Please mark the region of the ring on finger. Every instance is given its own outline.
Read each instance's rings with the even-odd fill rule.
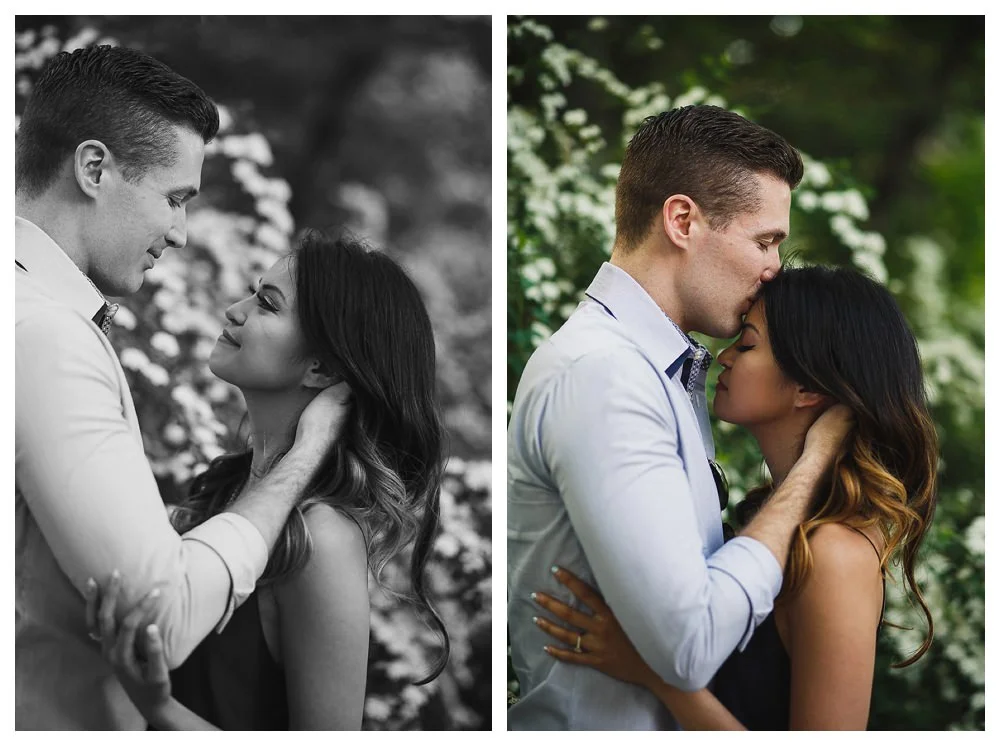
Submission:
[[[583,651],[581,644],[582,640],[582,636],[578,634],[576,639],[576,643],[574,649],[575,653],[582,653]]]

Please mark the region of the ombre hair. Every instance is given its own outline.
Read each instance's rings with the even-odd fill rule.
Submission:
[[[365,536],[370,572],[380,584],[386,564],[412,544],[409,573],[410,589],[404,595],[382,584],[388,592],[403,596],[424,613],[443,638],[443,655],[420,685],[436,678],[446,665],[450,646],[445,626],[429,600],[423,574],[437,532],[443,464],[443,434],[436,397],[436,360],[433,330],[419,291],[398,263],[347,234],[335,236],[308,229],[293,250],[289,266],[295,275],[298,318],[309,354],[318,358],[327,372],[344,378],[352,392],[351,410],[342,434],[322,463],[276,543],[261,582],[275,582],[305,565],[313,548],[303,515],[312,504],[325,503],[355,520]],[[217,457],[192,483],[187,500],[175,511],[174,526],[185,531],[224,510],[249,475],[252,452]]]
[[[915,338],[894,298],[883,286],[852,269],[814,266],[784,269],[760,290],[774,360],[785,375],[810,391],[825,394],[851,408],[857,424],[844,441],[826,481],[818,491],[807,520],[800,524],[793,536],[780,599],[799,591],[813,564],[807,537],[823,523],[840,523],[859,529],[875,525],[886,541],[879,563],[885,573],[891,557],[900,556],[905,586],[927,619],[927,636],[914,654],[894,667],[908,666],[924,655],[933,640],[933,618],[914,576],[914,564],[936,506],[938,449],[937,436],[928,409],[920,358]],[[735,509],[737,520],[745,526],[773,489],[768,485],[753,489]]]

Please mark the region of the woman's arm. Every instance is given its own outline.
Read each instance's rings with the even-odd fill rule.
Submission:
[[[580,665],[588,665],[612,677],[642,686],[652,691],[671,712],[684,730],[746,730],[743,726],[708,689],[685,692],[666,683],[645,663],[621,628],[610,609],[595,591],[566,570],[556,569],[554,573],[557,580],[568,587],[594,614],[590,615],[578,611],[542,593],[533,594],[535,601],[560,619],[580,629],[582,633],[573,632],[542,618],[535,618],[536,624],[547,633],[570,646],[569,650],[549,646],[545,648],[550,655],[565,662]],[[578,641],[581,652],[575,652]]]
[[[361,728],[365,697],[370,625],[366,546],[361,531],[353,521],[325,505],[316,505],[306,511],[306,523],[313,541],[312,555],[305,567],[275,587],[282,659],[285,671],[291,730],[357,730]]]
[[[157,625],[148,625],[140,632],[138,627],[148,616],[152,605],[160,592],[155,588],[138,604],[126,613],[120,626],[116,627],[115,620],[124,579],[116,569],[107,587],[103,591],[92,578],[87,582],[85,619],[91,638],[100,642],[104,658],[113,668],[121,684],[133,703],[147,721],[158,730],[219,730],[214,726],[172,698],[170,676],[162,638]],[[142,661],[137,654],[137,646],[141,647]]]
[[[789,601],[786,645],[791,659],[791,695],[789,728],[795,730],[864,730],[867,726],[873,681],[877,627],[882,606],[883,589],[877,556],[867,539],[854,530],[838,524],[823,524],[809,537],[813,566],[800,592]]]

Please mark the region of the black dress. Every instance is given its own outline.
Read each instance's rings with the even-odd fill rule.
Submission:
[[[789,730],[791,684],[790,659],[780,637],[772,611],[758,627],[744,651],[735,651],[717,672],[712,690],[721,703],[749,730]],[[883,577],[883,616],[885,605],[885,582]]]
[[[197,647],[183,664],[171,673],[172,695],[183,705],[222,730],[289,730],[289,716],[284,671],[272,656],[266,644],[260,619],[258,592],[254,592],[236,611],[221,633],[212,633]]]

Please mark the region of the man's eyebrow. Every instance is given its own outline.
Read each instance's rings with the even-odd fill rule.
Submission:
[[[175,190],[172,193],[180,197],[185,201],[197,197],[200,193],[198,189],[194,187],[188,187]]]
[[[779,242],[779,243],[787,238],[787,233],[782,230],[769,230],[758,233],[754,240],[760,241],[769,238],[773,242]]]

